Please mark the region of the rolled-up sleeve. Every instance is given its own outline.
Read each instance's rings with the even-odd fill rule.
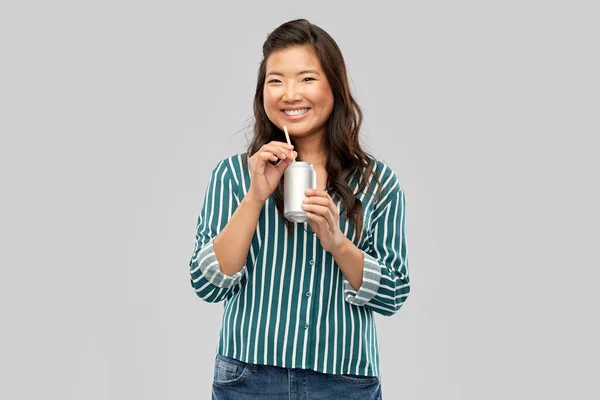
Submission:
[[[234,287],[239,284],[245,272],[245,265],[241,271],[232,276],[222,273],[216,256],[213,247],[214,238],[219,234],[235,211],[239,203],[236,193],[236,185],[232,178],[232,173],[226,159],[218,163],[211,173],[211,177],[205,194],[203,206],[197,221],[194,251],[189,263],[191,285],[199,297],[208,302],[218,302],[223,300],[231,294]]]
[[[406,300],[410,291],[406,242],[405,196],[394,177],[395,184],[382,198],[373,211],[373,219],[370,231],[372,243],[367,250],[361,250],[364,255],[364,262],[363,283],[357,292],[344,277],[344,289],[346,302],[358,306],[365,306],[382,315],[389,316],[397,312]]]

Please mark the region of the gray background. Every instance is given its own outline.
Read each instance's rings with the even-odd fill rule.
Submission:
[[[597,11],[590,1],[343,2],[230,2],[204,5],[197,1],[3,2],[0,8],[0,172],[1,176],[0,399],[209,399],[222,304],[209,304],[196,297],[189,283],[188,262],[193,250],[196,220],[212,167],[221,159],[244,150],[262,44],[268,33],[287,20],[305,17],[329,31],[344,52],[354,92],[365,113],[364,146],[394,168],[407,195],[407,227],[412,293],[398,315],[376,318],[380,332],[383,392],[385,399],[591,399],[600,396],[596,383],[599,370],[598,278],[598,147],[600,94]]]

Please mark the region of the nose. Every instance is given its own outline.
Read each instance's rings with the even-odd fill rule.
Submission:
[[[293,84],[288,84],[285,89],[282,99],[285,102],[291,102],[289,103],[300,101],[302,98],[301,94],[298,91],[295,85]]]

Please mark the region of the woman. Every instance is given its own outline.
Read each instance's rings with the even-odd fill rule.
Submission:
[[[224,311],[215,364],[212,399],[381,399],[378,343],[374,314],[391,315],[400,309],[410,292],[405,237],[405,198],[394,171],[361,149],[358,138],[363,114],[350,93],[343,55],[335,42],[324,30],[304,20],[295,20],[283,24],[270,34],[264,44],[254,102],[254,135],[247,152],[220,161],[213,170],[197,225],[196,244],[190,264],[191,282],[198,296],[209,302],[224,301]],[[317,188],[306,192],[304,208],[310,220],[306,223],[293,223],[283,218],[283,174],[288,165],[297,160],[312,162],[317,174]],[[287,143],[283,131],[284,124],[288,128],[292,146]]]

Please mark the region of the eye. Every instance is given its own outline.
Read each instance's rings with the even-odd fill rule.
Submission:
[[[280,80],[276,79],[272,79],[267,82],[268,83],[280,83]]]
[[[302,82],[311,80],[315,80],[314,78],[310,77],[306,77],[302,79]]]

